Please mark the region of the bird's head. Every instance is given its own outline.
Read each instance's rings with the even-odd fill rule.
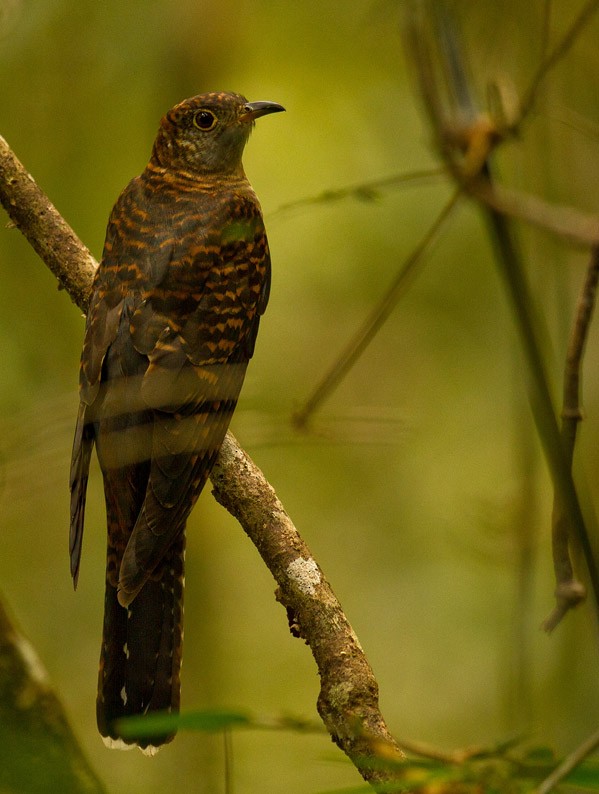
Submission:
[[[163,117],[154,146],[152,157],[159,165],[168,169],[177,169],[200,174],[226,174],[240,169],[242,153],[256,118],[270,113],[284,111],[283,106],[273,102],[249,102],[241,95],[223,92],[197,95],[176,105]]]

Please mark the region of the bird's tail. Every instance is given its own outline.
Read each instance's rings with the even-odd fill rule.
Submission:
[[[178,713],[180,700],[180,675],[183,633],[183,607],[185,535],[183,531],[164,556],[156,573],[151,576],[127,608],[118,603],[116,587],[111,583],[110,566],[111,550],[107,575],[102,645],[99,672],[97,702],[97,720],[99,730],[107,746],[122,749],[138,746],[147,754],[153,755],[160,746],[172,740],[175,732],[157,736],[123,736],[116,721],[122,718],[159,711]]]

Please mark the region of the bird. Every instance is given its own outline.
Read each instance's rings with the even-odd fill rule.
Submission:
[[[103,477],[107,522],[107,555],[103,629],[96,704],[97,726],[106,746],[123,750],[136,746],[149,756],[176,735],[172,730],[159,736],[124,735],[119,727],[120,718],[157,712],[178,713],[180,705],[180,668],[182,659],[185,523],[213,467],[237,402],[249,360],[253,355],[260,319],[268,304],[271,273],[270,255],[260,204],[243,170],[242,155],[256,119],[285,109],[271,101],[248,102],[244,95],[216,91],[186,99],[169,110],[161,120],[149,161],[142,174],[130,181],[116,201],[109,218],[101,262],[95,275],[87,314],[79,377],[79,409],[75,429],[70,474],[71,503],[69,545],[71,575],[76,589],[79,575],[90,461],[94,444]]]

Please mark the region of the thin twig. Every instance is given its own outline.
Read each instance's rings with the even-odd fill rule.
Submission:
[[[597,730],[558,765],[546,779],[541,783],[535,794],[547,794],[569,775],[587,757],[599,747],[599,730]]]
[[[525,91],[520,105],[519,124],[523,121],[532,109],[537,98],[541,84],[547,75],[568,52],[575,43],[584,27],[589,23],[599,6],[599,0],[588,0],[568,29],[552,50],[544,57],[536,71],[527,90]]]
[[[584,212],[574,207],[552,204],[540,197],[514,190],[495,183],[491,184],[485,179],[471,179],[464,184],[464,189],[473,197],[499,212],[543,229],[576,246],[586,248],[599,245],[599,216]]]
[[[397,301],[405,280],[445,218],[446,206],[397,276],[387,293],[298,410],[294,413],[293,420],[297,428],[305,428],[313,414],[337,387],[372,340],[389,315]],[[588,216],[572,208],[555,207],[535,197],[515,193],[496,186],[491,188],[488,182],[473,180],[468,186],[469,191],[496,208],[547,229],[579,245],[599,244],[599,220],[594,216]],[[434,127],[439,148],[448,155],[452,143],[463,134],[464,123],[472,125],[473,106],[460,108],[461,116],[451,131],[447,121],[447,110],[443,108],[437,84],[435,71],[430,60],[423,56],[426,46],[425,37],[413,34],[418,25],[408,26],[408,42],[421,71],[420,85],[425,104],[438,123]],[[382,187],[446,173],[445,168],[435,171],[418,171],[358,185],[324,192],[315,196],[281,205],[273,214],[273,218],[302,206],[338,201],[350,196],[371,200]],[[543,61],[529,90],[536,92],[544,76],[567,51],[594,11],[594,0],[579,16],[565,36]],[[443,44],[448,67],[444,74],[452,85],[461,83],[451,94],[456,103],[463,103],[468,94],[459,63],[452,60],[453,53],[450,34]],[[469,161],[465,167],[477,170],[481,168],[495,140],[495,131],[492,125],[484,124],[478,137],[482,148],[472,163],[474,146],[470,137]],[[436,31],[437,35],[446,35],[449,18],[445,13]],[[418,2],[411,12],[417,18],[423,11],[424,5]],[[527,110],[523,103],[518,123]],[[457,199],[455,195],[450,201],[450,210]],[[456,163],[451,160],[450,165],[453,171]],[[436,12],[441,13],[444,7],[439,6]],[[546,30],[542,47],[546,46]]]
[[[456,120],[447,118],[447,109],[457,92],[450,88],[448,92],[450,98],[444,103],[435,78],[439,71],[446,77],[457,72],[464,76],[467,72],[457,35],[450,26],[445,30],[441,42],[431,36],[422,12],[424,4],[416,2],[414,14],[410,18],[409,36],[422,92],[440,150],[457,182],[474,195],[483,193],[488,199],[481,204],[497,248],[497,259],[513,308],[530,377],[530,397],[535,420],[558,500],[577,535],[585,558],[595,598],[595,606],[599,611],[599,574],[572,475],[570,464],[564,452],[533,311],[533,300],[523,267],[519,250],[506,215],[489,200],[498,193],[491,177],[490,157],[499,139],[485,117],[471,119],[474,102],[469,96],[462,109],[452,109]],[[568,32],[544,62],[533,85],[536,89],[547,72],[569,48],[594,9],[595,3],[589,3]],[[437,27],[445,22],[446,13],[441,5],[429,4],[429,8]],[[453,128],[461,131],[460,139],[447,134]],[[464,78],[460,83],[462,95],[467,84]],[[464,127],[462,117],[470,120],[470,127]],[[434,54],[438,60],[434,66]]]
[[[424,254],[428,250],[456,205],[461,195],[461,190],[457,190],[443,207],[428,230],[402,265],[387,291],[320,381],[299,410],[294,413],[293,419],[297,428],[304,428],[313,414],[344,378],[388,318],[409,282],[409,278],[413,275]]]
[[[581,404],[581,374],[582,360],[595,304],[597,287],[599,279],[599,247],[594,247],[591,252],[591,257],[582,289],[579,297],[575,319],[572,328],[566,356],[564,378],[561,434],[565,458],[572,468],[578,425],[583,418]],[[586,590],[583,584],[576,579],[571,561],[569,547],[570,530],[568,516],[564,513],[563,506],[556,491],[554,499],[552,530],[552,544],[554,567],[556,582],[556,606],[550,615],[543,623],[544,630],[550,632],[557,626],[568,610],[578,605],[586,597]]]
[[[520,254],[505,216],[493,209],[483,206],[497,245],[500,270],[508,289],[509,298],[513,306],[524,353],[531,378],[531,402],[538,431],[553,482],[555,499],[563,509],[564,521],[568,521],[568,531],[575,530],[586,561],[595,597],[595,604],[599,607],[599,574],[572,475],[570,463],[562,445],[561,435],[554,408],[532,311],[533,304],[532,295],[524,274]]]
[[[428,180],[437,179],[446,174],[446,168],[434,168],[400,173],[379,179],[342,187],[337,189],[328,189],[317,194],[288,202],[281,205],[268,215],[269,224],[290,212],[309,206],[319,206],[326,204],[335,203],[348,198],[353,198],[360,201],[373,201],[379,198],[380,191],[409,183],[421,183]]]
[[[278,585],[277,597],[286,608],[292,632],[306,640],[316,661],[321,681],[318,710],[332,738],[349,757],[365,780],[374,783],[386,783],[388,792],[405,790],[402,768],[397,765],[382,769],[368,762],[376,757],[375,745],[384,743],[398,762],[405,757],[388,730],[378,705],[378,685],[358,640],[322,572],[262,473],[228,432],[211,475],[215,496],[239,521],[256,546]],[[0,201],[46,262],[56,268],[56,275],[82,309],[87,305],[91,279],[87,250],[71,231],[68,241],[56,234],[66,226],[46,197],[3,141],[0,147]],[[6,182],[7,162],[13,170],[10,182]]]
[[[582,419],[581,394],[581,369],[582,361],[596,300],[597,287],[599,280],[599,247],[594,247],[592,252],[584,283],[579,297],[576,313],[567,350],[564,377],[562,418],[563,422],[562,432],[565,452],[568,460],[572,462],[578,424]]]
[[[478,757],[487,753],[491,754],[491,751],[479,745],[447,751],[424,742],[413,740],[398,739],[399,744],[404,751],[411,755],[436,761],[447,766],[463,764],[474,758]]]

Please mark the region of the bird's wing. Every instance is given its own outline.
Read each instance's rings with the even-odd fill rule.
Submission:
[[[141,388],[142,400],[154,411],[150,476],[144,502],[122,560],[119,579],[119,601],[129,605],[180,532],[214,464],[235,407],[249,359],[253,352],[260,314],[266,308],[270,275],[270,262],[267,243],[259,208],[251,201],[233,207],[234,222],[222,228],[218,252],[205,276],[197,305],[185,318],[173,317],[160,334],[148,356],[149,364]],[[146,327],[155,322],[151,298],[131,316],[132,339],[147,339]]]
[[[87,317],[85,337],[80,366],[80,403],[72,451],[70,474],[71,501],[69,547],[71,572],[75,588],[77,583],[82,546],[87,487],[90,461],[94,442],[93,420],[90,415],[90,407],[97,399],[100,388],[102,366],[107,352],[117,333],[124,305],[124,300],[120,289],[116,289],[107,283],[100,267],[93,282],[92,295]]]
[[[141,300],[139,290],[143,288],[148,278],[144,270],[156,279],[167,268],[168,254],[159,252],[146,264],[126,219],[135,216],[135,207],[141,204],[139,194],[142,189],[140,178],[135,178],[124,190],[114,206],[109,220],[102,261],[95,276],[87,317],[80,369],[80,405],[73,446],[70,477],[71,499],[70,548],[71,572],[76,585],[79,567],[83,534],[86,493],[91,452],[97,435],[97,425],[102,415],[109,415],[108,424],[114,422],[114,415],[123,410],[118,406],[127,404],[128,396],[139,390],[140,374],[136,391],[132,375],[144,371],[147,364],[132,347],[122,355],[119,349],[109,355],[119,334],[127,333],[128,315]],[[124,442],[113,433],[117,446],[122,447]],[[107,439],[105,446],[110,457],[110,443]],[[111,358],[111,364],[107,367],[107,357]]]
[[[142,225],[139,206],[144,205],[141,196],[143,186],[139,177],[132,180],[122,192],[114,206],[109,219],[101,264],[96,272],[87,316],[80,372],[80,395],[83,402],[90,405],[97,399],[101,381],[106,381],[106,375],[103,371],[104,360],[119,331],[124,308],[141,299],[134,295],[143,290],[155,270],[164,270],[168,264],[168,252],[146,250],[136,237],[136,232]]]
[[[70,475],[70,484],[71,496],[70,519],[69,550],[72,579],[75,587],[77,586],[82,544],[86,496],[89,468],[94,439],[92,429],[85,421],[86,405],[81,401],[78,415],[74,439]]]

